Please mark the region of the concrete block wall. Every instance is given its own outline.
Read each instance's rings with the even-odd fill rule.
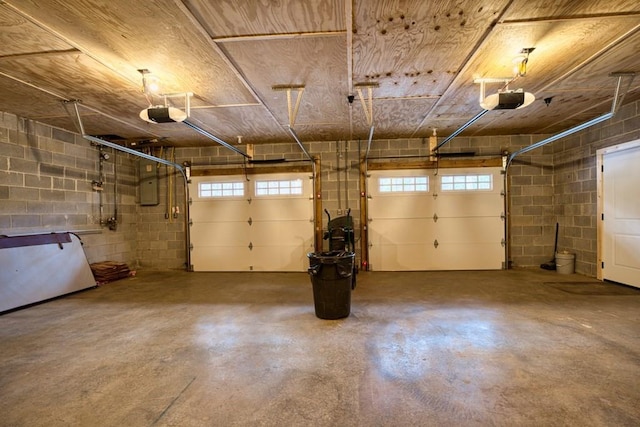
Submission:
[[[0,234],[11,235],[72,231],[80,235],[89,262],[112,260],[130,263],[135,262],[136,241],[130,238],[134,231],[137,220],[135,201],[136,197],[136,184],[130,161],[120,156],[112,156],[110,161],[105,162],[104,171],[106,179],[103,195],[106,216],[112,216],[114,191],[113,186],[114,160],[118,161],[119,223],[116,232],[100,225],[98,193],[92,189],[92,180],[98,180],[98,149],[76,134],[18,117],[14,115],[0,112]]]
[[[566,250],[576,254],[575,271],[588,276],[597,276],[597,189],[596,150],[603,148],[640,139],[640,100],[624,105],[611,119],[561,140],[552,143],[554,171],[554,199],[558,221],[560,225],[559,242],[559,250]]]
[[[185,186],[184,177],[172,167],[158,164],[157,168],[158,176],[159,205],[151,206],[139,206],[135,238],[137,242],[137,250],[136,255],[140,268],[159,270],[176,269],[186,269],[186,231],[185,233],[187,215],[185,199]],[[148,153],[158,157],[173,160],[165,154],[156,150]],[[137,170],[140,162],[137,158],[134,162]],[[203,147],[202,151],[206,154],[209,150]],[[200,154],[200,149],[186,149],[190,151],[196,150]],[[176,156],[176,162],[179,163]]]
[[[125,261],[136,267],[158,269],[182,269],[186,262],[184,185],[180,176],[176,176],[175,204],[180,208],[177,218],[166,218],[167,179],[160,169],[160,204],[150,207],[138,205],[137,159],[125,154],[115,155],[118,163],[119,221],[116,232],[99,225],[98,195],[91,187],[91,181],[97,178],[98,149],[76,134],[20,118],[10,114],[0,113],[0,233],[9,235],[68,230],[97,233],[82,235],[90,262],[109,260]],[[614,118],[601,124],[518,157],[509,169],[510,231],[510,260],[513,267],[536,267],[552,258],[556,221],[560,226],[559,249],[576,252],[576,271],[589,276],[596,275],[596,184],[595,155],[597,149],[621,143],[640,139],[640,100],[623,106]],[[322,159],[323,205],[334,217],[349,207],[359,229],[360,194],[358,159],[364,156],[367,146],[365,141],[304,142],[306,150]],[[544,139],[547,135],[512,135],[514,136],[457,137],[440,150],[445,153],[474,151],[477,156],[495,156],[505,151],[510,152]],[[177,163],[189,161],[196,167],[233,164],[243,165],[243,157],[218,145],[176,149]],[[402,140],[372,140],[370,158],[383,157],[428,156],[428,137]],[[302,161],[306,157],[295,142],[254,146],[254,159],[265,160],[283,158]],[[106,180],[104,195],[105,215],[110,215],[113,202],[113,163],[106,162],[105,168]]]

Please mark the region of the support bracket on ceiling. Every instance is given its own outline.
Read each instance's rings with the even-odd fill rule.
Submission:
[[[555,141],[564,137],[585,129],[609,119],[615,115],[632,83],[636,73],[634,72],[614,72],[609,76],[617,78],[616,86],[612,102],[611,110],[605,114],[578,125],[519,150],[509,155],[504,169],[507,170],[512,162],[517,156],[541,147],[551,142]],[[622,89],[624,79],[627,79],[626,84]]]
[[[364,110],[365,115],[367,122],[367,124],[371,127],[373,123],[373,89],[379,87],[379,84],[376,82],[368,82],[366,83],[358,83],[354,85]],[[365,88],[367,91],[367,98],[366,101],[363,92]]]
[[[287,103],[289,123],[289,127],[291,128],[294,126],[301,100],[305,87],[304,85],[276,85],[272,86],[272,90],[277,91],[286,91],[287,99]],[[291,95],[295,90],[295,96]],[[293,99],[295,97],[295,102]]]
[[[192,92],[186,92],[182,93],[175,93],[159,94],[163,99],[165,108],[171,106],[169,100],[175,98],[183,98],[184,106],[184,111],[189,118],[190,116],[190,110],[191,106],[190,101],[193,94]]]

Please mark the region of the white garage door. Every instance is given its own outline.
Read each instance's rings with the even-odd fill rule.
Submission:
[[[194,271],[306,271],[308,264],[307,253],[313,251],[313,212],[312,183],[307,173],[279,174],[240,176],[192,177],[190,191],[193,202],[190,208],[192,249],[191,260]]]
[[[371,171],[368,180],[369,247],[370,269],[380,271],[461,270],[502,269],[504,260],[503,181],[500,168],[471,168],[467,169],[441,169],[437,174],[432,170]]]
[[[620,150],[605,154],[603,158],[603,182],[604,202],[602,219],[603,231],[603,263],[602,267],[603,278],[625,284],[640,287],[640,199],[637,195],[640,184],[640,146],[635,145],[633,148]]]

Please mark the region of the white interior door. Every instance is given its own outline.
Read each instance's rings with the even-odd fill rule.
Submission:
[[[306,271],[308,264],[306,253],[313,251],[313,212],[312,183],[307,173],[279,174],[240,176],[193,177],[190,186],[193,203],[190,209],[191,224],[192,262],[194,271]]]
[[[369,260],[371,270],[383,271],[502,269],[504,259],[504,245],[503,198],[502,194],[503,182],[499,168],[441,169],[438,174],[431,170],[372,171],[368,179],[369,198],[368,203]],[[426,178],[427,186],[421,184]]]
[[[636,144],[632,148],[618,150],[604,154],[602,171],[603,193],[602,222],[603,251],[602,256],[602,274],[604,279],[633,286],[640,287],[640,197],[638,197],[638,188],[640,188],[640,147]]]

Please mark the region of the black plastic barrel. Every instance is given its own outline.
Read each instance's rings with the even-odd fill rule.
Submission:
[[[315,313],[318,318],[325,319],[336,319],[348,317],[350,313],[351,297],[354,269],[355,253],[342,251],[308,253],[310,265],[308,271],[312,281]]]

